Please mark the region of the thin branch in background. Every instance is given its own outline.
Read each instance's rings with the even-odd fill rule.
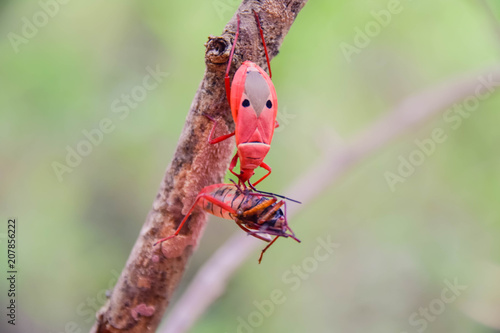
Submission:
[[[481,92],[491,90],[500,85],[500,67],[495,67],[448,81],[407,98],[397,107],[358,135],[340,151],[328,154],[324,159],[298,178],[296,182],[283,193],[299,200],[306,204],[313,200],[334,183],[355,164],[366,158],[399,136],[404,134],[431,118],[436,116],[447,107],[468,97],[478,95],[478,87],[482,87]],[[170,313],[160,332],[165,333],[182,333],[188,331],[207,309],[226,289],[227,283],[236,270],[242,265],[249,256],[257,250],[261,243],[252,239],[241,233],[236,233],[218,249],[208,261],[200,269],[184,293]],[[291,218],[307,205],[291,205],[287,217]]]
[[[493,10],[488,0],[478,0],[478,1],[483,8],[487,15],[490,22],[490,24],[495,32],[496,33],[497,41],[500,46],[500,24],[496,15],[495,15]]]
[[[205,56],[206,68],[204,77],[195,96],[190,109],[172,161],[167,169],[151,211],[148,215],[124,269],[107,303],[98,311],[96,321],[90,332],[151,332],[155,331],[184,272],[188,261],[197,245],[203,232],[206,221],[206,213],[198,211],[191,215],[188,226],[178,237],[153,249],[154,242],[173,233],[202,188],[208,185],[221,182],[226,172],[234,146],[230,140],[210,147],[207,140],[212,123],[201,114],[206,114],[221,120],[219,128],[226,133],[231,132],[234,126],[224,88],[224,75],[236,27],[236,14],[226,26],[223,34],[219,37],[210,37],[207,43]],[[233,70],[239,66],[243,60],[252,60],[263,68],[266,61],[260,44],[254,41],[260,38],[252,10],[258,11],[265,34],[270,58],[277,54],[283,40],[299,12],[308,0],[244,0],[237,11],[241,18],[240,38],[235,52]]]

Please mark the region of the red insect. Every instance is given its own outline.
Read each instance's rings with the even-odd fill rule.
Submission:
[[[258,26],[264,49],[269,70],[269,76],[261,67],[250,61],[246,61],[238,68],[230,85],[229,73],[236,43],[238,39],[240,26],[240,17],[237,15],[237,29],[230,55],[225,77],[225,85],[227,98],[230,105],[233,119],[235,123],[235,132],[224,135],[217,138],[212,138],[216,125],[215,119],[208,117],[215,122],[209,137],[209,143],[214,144],[225,140],[234,135],[237,147],[237,152],[231,161],[229,169],[239,180],[239,184],[245,186],[246,181],[252,187],[258,184],[271,173],[271,168],[263,161],[269,150],[275,127],[279,126],[276,120],[277,114],[277,95],[271,79],[271,71],[268,53],[258,15],[254,10],[255,18]],[[268,171],[264,176],[253,184],[249,181],[259,166]],[[239,157],[240,163],[240,174],[236,174],[233,170],[236,166]]]
[[[175,233],[156,242],[155,245],[161,243],[177,236],[192,212],[198,205],[207,212],[222,218],[234,220],[240,228],[252,236],[270,243],[262,250],[259,260],[261,262],[264,252],[276,241],[278,237],[290,237],[298,242],[301,242],[295,236],[288,224],[286,216],[286,204],[284,200],[278,201],[275,195],[264,193],[254,192],[246,188],[243,189],[236,185],[232,184],[216,184],[205,187],[201,190],[192,206],[187,214],[181,222]],[[268,236],[275,236],[273,240]],[[284,211],[280,208],[285,205]]]

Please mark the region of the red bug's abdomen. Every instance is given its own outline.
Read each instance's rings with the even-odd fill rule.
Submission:
[[[237,146],[238,154],[241,164],[240,169],[249,169],[253,170],[260,166],[264,159],[270,149],[270,145],[265,143],[257,142],[251,142],[247,143],[242,143]]]

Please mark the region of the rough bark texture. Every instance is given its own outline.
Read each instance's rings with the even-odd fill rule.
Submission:
[[[200,189],[207,185],[221,182],[228,166],[234,148],[233,139],[214,145],[208,145],[207,139],[212,125],[208,119],[201,114],[205,113],[220,119],[217,134],[224,134],[234,130],[234,126],[224,88],[224,75],[236,27],[236,14],[226,26],[223,34],[218,37],[210,37],[206,45],[206,70],[202,81],[191,105],[174,157],[166,172],[158,193],[124,269],[108,301],[97,314],[97,318],[91,332],[154,332],[158,325],[173,293],[177,287],[184,272],[188,261],[199,241],[206,222],[206,214],[196,209],[179,236],[166,242],[161,246],[153,247],[154,242],[173,233],[191,205]],[[270,57],[274,57],[298,13],[308,0],[270,0],[264,1],[244,0],[237,11],[241,17],[240,36],[236,48],[231,72],[231,76],[244,60],[252,60],[266,70],[266,63],[264,53],[252,10],[259,12]]]

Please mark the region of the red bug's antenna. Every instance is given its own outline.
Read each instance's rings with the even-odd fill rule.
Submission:
[[[240,26],[240,17],[237,13],[237,27],[234,40],[232,46],[228,63],[225,75],[225,86],[227,99],[230,104],[230,80],[229,73],[233,57],[236,44],[239,36]],[[268,52],[264,37],[262,28],[260,23],[260,19],[256,11],[253,10],[256,21],[259,31],[262,40],[269,72],[269,77],[272,78],[272,74]]]
[[[277,197],[294,202],[300,204],[302,204],[302,202],[292,199],[282,195],[270,192],[262,191],[257,189],[252,185],[250,183],[251,187],[250,185],[251,189],[256,193],[250,193],[248,194],[255,195],[262,195],[266,196]]]
[[[225,75],[225,84],[227,99],[230,105],[230,82],[229,73],[235,48],[239,34],[240,26],[240,17],[238,13],[237,16],[237,28],[231,51]]]
[[[266,58],[267,63],[269,72],[269,77],[272,78],[272,76],[269,58],[267,48],[264,37],[262,28],[261,27],[259,16],[255,10],[253,10],[257,24],[259,29],[260,35],[262,40]]]

